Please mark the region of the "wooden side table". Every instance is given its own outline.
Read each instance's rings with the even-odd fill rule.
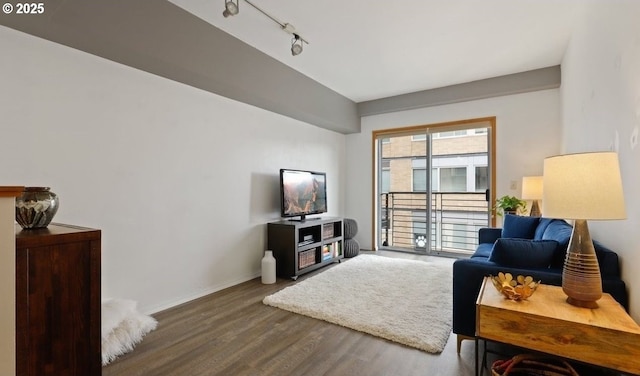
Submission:
[[[566,296],[560,287],[541,284],[535,293],[526,301],[517,302],[506,299],[493,287],[489,278],[485,276],[476,304],[476,338],[499,342],[632,374],[640,374],[640,327],[609,294],[604,294],[598,302],[599,308],[593,309],[576,307],[566,303]],[[478,355],[476,350],[476,374]]]

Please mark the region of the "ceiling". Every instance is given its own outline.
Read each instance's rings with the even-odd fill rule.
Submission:
[[[171,2],[307,76],[356,102],[360,102],[511,74],[560,64],[571,35],[573,21],[579,6],[579,0],[400,0],[390,2],[363,0],[252,0],[253,3],[281,22],[293,25],[298,33],[309,42],[302,54],[294,57],[290,51],[291,35],[284,32],[279,25],[241,0],[239,15],[223,18],[224,0],[170,0]]]

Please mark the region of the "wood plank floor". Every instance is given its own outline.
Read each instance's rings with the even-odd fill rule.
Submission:
[[[258,278],[152,315],[158,320],[158,328],[147,335],[134,351],[121,357],[103,369],[103,376],[168,375],[338,375],[474,375],[474,341],[463,341],[461,356],[456,353],[455,335],[451,335],[443,353],[435,355],[322,321],[261,304],[264,297],[296,282],[279,278],[274,285],[263,285]],[[422,259],[431,259],[427,256],[387,252],[376,252],[383,256]],[[453,260],[436,259],[440,262],[452,263]],[[316,273],[299,277],[298,281]]]

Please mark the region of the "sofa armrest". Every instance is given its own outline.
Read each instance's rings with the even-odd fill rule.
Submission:
[[[601,273],[603,278],[610,277],[615,278],[615,277],[619,278],[621,274],[619,264],[619,259],[618,254],[596,241],[594,241],[594,246],[597,257]]]
[[[480,228],[479,231],[478,236],[478,240],[479,244],[487,243],[492,244],[499,238],[500,238],[502,233],[502,229],[500,228]]]
[[[619,278],[603,278],[602,281],[603,293],[609,293],[625,310],[629,311],[628,295],[625,282]]]

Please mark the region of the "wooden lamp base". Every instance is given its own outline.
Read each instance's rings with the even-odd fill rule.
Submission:
[[[572,305],[583,308],[588,308],[593,309],[598,308],[598,305],[596,301],[585,301],[577,300],[573,298],[569,297],[567,297],[566,302]]]
[[[538,200],[533,200],[532,205],[530,212],[530,216],[533,217],[541,217],[542,215],[539,205]]]
[[[588,229],[587,220],[575,220],[564,264],[562,286],[563,290],[568,297],[567,302],[575,306],[587,308],[598,308],[597,302],[602,296],[602,281],[598,261],[593,244]]]

